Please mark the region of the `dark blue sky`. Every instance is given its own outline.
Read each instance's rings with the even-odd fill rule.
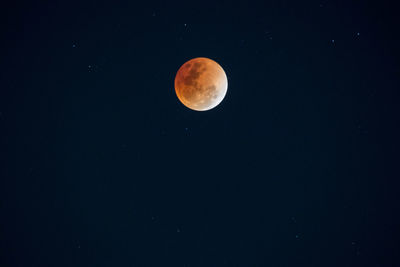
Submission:
[[[400,266],[397,246],[399,242],[399,134],[400,42],[396,6],[388,1],[267,1],[255,4],[217,1],[210,5],[191,2],[186,4],[91,1],[76,4],[69,1],[47,1],[4,5],[1,11],[0,92],[0,266],[169,266],[173,267],[270,266]],[[228,76],[228,92],[220,106],[206,112],[197,112],[187,109],[178,101],[173,88],[176,72],[183,63],[194,57],[207,57],[219,62]]]

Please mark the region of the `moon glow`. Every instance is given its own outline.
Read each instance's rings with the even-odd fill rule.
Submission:
[[[178,71],[175,78],[175,91],[178,98],[185,106],[193,110],[200,111],[204,111],[209,110],[217,106],[224,98],[226,94],[228,85],[226,74],[220,65],[211,59],[199,57],[190,60],[183,64]]]

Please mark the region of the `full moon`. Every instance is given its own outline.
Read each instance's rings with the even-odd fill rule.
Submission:
[[[175,78],[175,91],[179,100],[187,107],[193,110],[200,111],[206,111],[218,106],[224,98],[226,94],[228,85],[227,77],[222,67],[216,62],[207,58],[200,57],[189,60],[180,67]]]

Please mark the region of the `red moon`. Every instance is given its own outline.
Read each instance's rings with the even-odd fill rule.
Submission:
[[[185,106],[193,110],[200,111],[204,111],[209,110],[217,106],[224,98],[226,94],[228,85],[227,77],[222,67],[216,62],[208,58],[198,57],[190,60],[183,64],[178,71],[175,78],[175,91],[178,98]]]

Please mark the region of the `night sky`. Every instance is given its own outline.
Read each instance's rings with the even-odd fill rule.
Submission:
[[[400,266],[400,171],[400,107],[400,46],[398,10],[393,1],[273,0],[260,3],[221,1],[178,4],[128,1],[33,1],[2,4],[0,18],[0,266],[75,267],[83,266],[178,267],[285,267]],[[228,78],[228,92],[220,105],[210,111],[198,112],[189,109],[179,102],[174,89],[175,74],[182,64],[195,57],[209,57],[223,66]]]

